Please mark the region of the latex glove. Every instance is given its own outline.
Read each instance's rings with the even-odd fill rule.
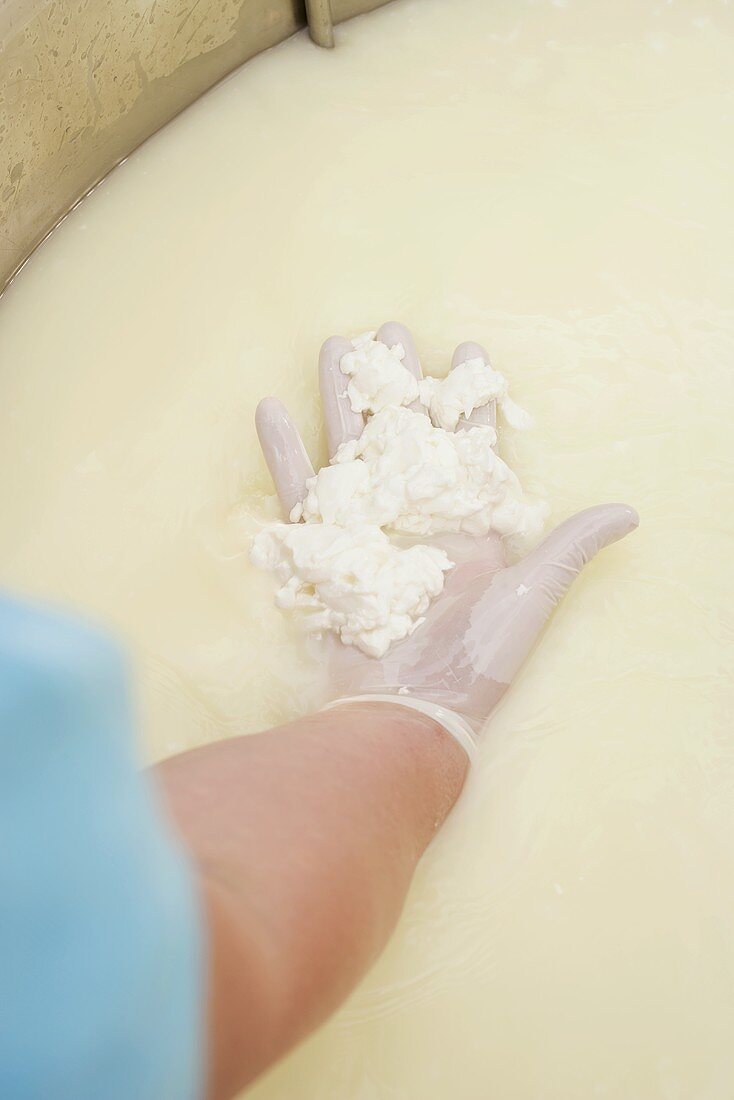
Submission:
[[[504,542],[498,534],[477,537],[454,533],[420,540],[442,547],[456,564],[447,577],[445,587],[413,634],[392,646],[385,656],[375,660],[330,635],[323,642],[323,651],[338,698],[361,696],[388,698],[432,713],[471,750],[465,731],[478,732],[514,678],[551,613],[582,569],[602,548],[632,532],[639,523],[636,511],[624,504],[605,504],[585,510],[565,521],[521,561],[507,566]],[[259,403],[255,426],[286,517],[306,493],[306,480],[315,474],[299,434],[282,403],[271,397]],[[348,378],[340,371],[340,358],[353,347],[347,339],[332,336],[322,347],[319,365],[320,388],[330,456],[343,441],[359,437],[365,424],[362,415],[352,411],[346,392]],[[392,322],[382,326],[375,337],[390,346],[401,343],[405,350],[404,365],[419,378],[423,376],[413,340],[405,326]],[[453,354],[452,367],[477,356],[489,361],[486,351],[475,343],[462,343]],[[460,422],[456,430],[471,430],[471,423],[496,424],[496,410],[493,403],[473,412],[469,422]]]

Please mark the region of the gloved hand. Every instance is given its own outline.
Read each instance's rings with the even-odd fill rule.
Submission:
[[[442,547],[457,565],[448,575],[443,591],[428,610],[425,621],[410,636],[397,643],[379,660],[367,656],[330,635],[323,639],[322,650],[338,700],[366,696],[402,703],[430,713],[459,739],[470,754],[474,736],[480,730],[528,655],[550,614],[583,568],[601,549],[631,532],[639,525],[636,511],[623,504],[606,504],[587,509],[563,522],[521,561],[508,566],[503,539],[494,533],[481,537],[453,533],[420,540]],[[255,426],[286,517],[306,493],[306,480],[315,474],[298,432],[281,402],[271,397],[259,403]],[[352,411],[346,392],[348,379],[339,368],[341,357],[353,348],[347,339],[332,336],[322,347],[319,365],[320,387],[330,456],[345,441],[358,438],[365,424],[362,415]],[[389,346],[401,343],[406,352],[403,364],[419,378],[423,376],[413,340],[405,326],[388,322],[375,337]],[[492,402],[458,424],[457,430],[471,430],[471,424],[496,424],[496,409]],[[478,344],[462,343],[453,354],[452,368],[479,355],[488,363],[487,353]]]

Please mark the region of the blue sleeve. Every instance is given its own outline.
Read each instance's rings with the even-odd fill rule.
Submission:
[[[125,661],[116,645],[103,633],[77,621],[0,595],[0,1097],[16,1100],[196,1100],[202,1093],[204,976],[201,921],[192,873],[159,808],[150,779],[136,767]]]

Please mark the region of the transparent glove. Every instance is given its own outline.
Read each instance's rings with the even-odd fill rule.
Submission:
[[[585,565],[603,548],[633,531],[639,523],[634,509],[620,503],[592,507],[564,521],[522,560],[508,566],[503,539],[494,533],[480,537],[453,533],[420,540],[441,547],[456,564],[447,577],[445,587],[413,634],[396,644],[380,659],[372,658],[330,635],[322,641],[322,656],[327,664],[336,699],[387,699],[431,714],[457,737],[471,755],[473,740],[515,677],[551,613]],[[306,480],[315,474],[298,432],[281,402],[271,397],[260,402],[255,419],[263,453],[287,518],[295,504],[304,498]],[[319,364],[320,389],[330,456],[345,441],[358,438],[365,424],[362,415],[352,411],[346,392],[348,379],[339,368],[341,358],[352,346],[345,338],[331,337],[322,347]],[[404,365],[420,379],[423,375],[412,337],[405,326],[392,322],[383,325],[375,337],[389,346],[401,343],[405,350]],[[496,425],[496,408],[492,402],[458,424],[457,430],[471,430],[471,423]],[[486,351],[475,343],[462,343],[453,354],[452,367],[478,356],[489,362]]]

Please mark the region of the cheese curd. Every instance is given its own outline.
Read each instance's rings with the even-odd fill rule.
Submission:
[[[479,536],[494,531],[502,535],[533,536],[539,532],[545,513],[545,505],[526,502],[518,478],[495,452],[496,433],[490,426],[476,426],[454,433],[434,426],[426,415],[401,407],[389,407],[369,419],[359,439],[341,445],[331,464],[308,481],[306,499],[292,511],[291,520],[346,525],[351,523],[372,524],[400,533],[424,536],[457,531]]]
[[[391,347],[374,339],[375,332],[367,332],[352,339],[353,351],[345,354],[340,361],[340,370],[350,378],[347,391],[353,411],[373,414],[393,405],[407,405],[418,399],[418,382],[414,375],[403,366],[405,351],[401,343]]]
[[[343,444],[328,465],[307,481],[305,498],[291,510],[289,525],[274,524],[256,536],[250,556],[256,566],[274,573],[281,583],[275,599],[280,608],[298,613],[305,629],[314,633],[332,632],[369,655],[381,658],[393,642],[406,637],[420,624],[431,600],[440,594],[451,560],[433,546],[417,545],[403,551],[392,544],[388,533],[425,537],[453,531],[470,535],[534,536],[540,531],[546,512],[545,504],[526,502],[518,478],[496,452],[497,434],[490,425],[466,425],[455,432],[461,418],[496,399],[509,422],[526,427],[530,418],[509,400],[507,380],[480,357],[456,366],[445,379],[418,379],[403,364],[405,351],[400,343],[390,348],[369,331],[352,339],[353,351],[344,354],[338,367],[349,379],[347,391],[353,411],[368,413],[361,437]]]
[[[510,426],[522,430],[532,426],[532,417],[508,397],[508,380],[481,357],[475,357],[454,367],[445,378],[426,377],[419,384],[419,399],[427,409],[435,426],[454,431],[462,417],[468,418],[473,410],[486,406],[491,400],[496,400],[505,419]]]
[[[252,564],[274,573],[281,585],[276,595],[276,604],[284,610],[301,612],[303,629],[313,633],[334,632],[347,644],[354,644],[369,656],[379,658],[385,654],[391,644],[411,634],[421,622],[431,600],[443,589],[444,575],[453,565],[444,552],[436,547],[417,545],[403,550],[393,545],[387,535],[374,525],[343,527],[330,524],[273,524],[256,535],[251,554]]]

